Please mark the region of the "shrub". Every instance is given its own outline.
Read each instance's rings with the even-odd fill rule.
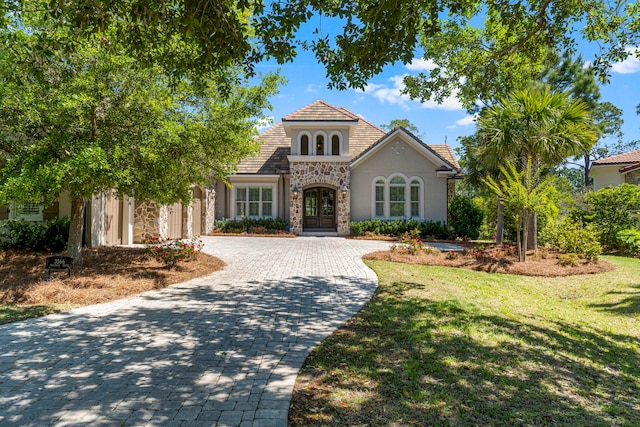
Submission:
[[[148,254],[169,269],[175,268],[179,262],[185,262],[197,260],[204,245],[202,241],[197,236],[190,239],[163,239],[156,237],[146,237],[145,242],[146,250]]]
[[[596,228],[593,224],[585,224],[578,220],[575,220],[569,217],[565,217],[564,219],[548,226],[543,231],[540,236],[540,241],[548,245],[553,248],[569,253],[579,254],[589,261],[596,261],[601,253],[602,248],[599,242],[599,234]]]
[[[588,216],[600,233],[601,243],[614,250],[616,242],[616,233],[621,230],[636,228],[638,224],[638,219],[637,214],[640,209],[640,186],[625,183],[617,187],[608,187],[585,195],[588,202]]]
[[[615,237],[616,241],[616,246],[621,250],[628,254],[635,256],[640,256],[640,230],[636,229],[625,229],[617,232]]]
[[[577,266],[579,258],[577,254],[573,253],[567,253],[565,254],[560,254],[558,257],[558,263],[563,266]]]
[[[25,250],[29,249],[37,252],[46,251],[58,252],[64,250],[68,241],[70,220],[68,216],[61,218],[55,218],[42,222],[30,222],[22,220],[15,220],[5,221],[0,229],[0,249]]]
[[[228,219],[223,219],[215,221],[215,227],[217,231],[228,233],[243,233],[268,234],[275,234],[286,230],[287,224],[285,220],[281,218],[261,218],[257,219],[244,217],[241,221],[236,221]]]
[[[482,209],[474,203],[473,199],[467,197],[457,196],[452,198],[449,204],[449,223],[454,237],[466,239],[478,239],[484,218],[484,214]]]
[[[404,235],[416,232],[413,230],[418,230],[420,235],[424,238],[434,238],[443,239],[448,237],[448,231],[446,227],[437,222],[428,221],[423,223],[413,219],[407,220],[390,220],[386,221],[377,219],[350,222],[351,234],[355,236],[361,236],[369,234],[396,237],[401,237]]]

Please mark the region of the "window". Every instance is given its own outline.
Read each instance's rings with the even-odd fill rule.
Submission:
[[[410,195],[411,217],[415,218],[416,217],[420,217],[420,182],[416,180],[412,180],[410,188]]]
[[[235,214],[236,218],[249,217],[257,218],[262,217],[273,217],[273,186],[249,186],[247,187],[235,187]]]
[[[309,155],[309,136],[307,135],[302,135],[301,138],[301,155]]]
[[[405,196],[406,189],[405,180],[400,177],[395,177],[391,179],[389,187],[389,217],[405,217],[405,208],[406,194]]]
[[[324,136],[322,135],[317,135],[316,138],[316,155],[321,156],[319,155],[324,155]]]
[[[34,203],[15,203],[13,206],[13,218],[20,220],[31,221],[43,221],[43,213],[42,206]]]
[[[423,184],[421,179],[417,177],[407,178],[403,175],[399,174],[395,174],[389,178],[381,177],[374,178],[372,189],[372,216],[376,218],[386,219],[405,218],[423,218],[422,198]]]
[[[375,186],[375,217],[384,217],[385,215],[384,211],[385,203],[385,182],[382,180],[377,180]]]
[[[340,139],[338,135],[333,135],[331,138],[331,147],[332,151],[331,154],[335,156],[341,155],[340,154]]]

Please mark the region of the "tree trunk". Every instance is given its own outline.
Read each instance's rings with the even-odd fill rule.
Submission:
[[[522,222],[523,226],[521,252],[520,262],[526,262],[526,258],[528,242],[529,227],[529,223],[531,219],[531,215],[523,213],[523,220]]]
[[[67,247],[67,255],[74,258],[74,265],[82,265],[82,240],[84,225],[84,213],[86,201],[81,197],[74,196],[72,199],[71,213],[69,237]]]
[[[498,198],[497,213],[496,236],[496,244],[502,244],[504,237],[504,206]]]
[[[590,182],[589,178],[590,168],[590,159],[589,152],[587,152],[584,157],[584,185],[585,189],[589,187]]]
[[[534,212],[530,217],[528,223],[528,238],[527,249],[533,251],[537,250],[537,213]]]

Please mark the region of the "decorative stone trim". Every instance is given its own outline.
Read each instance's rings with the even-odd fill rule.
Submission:
[[[161,214],[155,202],[151,201],[143,202],[136,201],[134,211],[134,232],[133,243],[142,243],[146,234],[159,237],[160,233],[159,225],[160,223],[159,219]]]
[[[204,233],[207,234],[213,233],[215,228],[215,212],[216,192],[213,188],[209,188],[204,190],[203,211],[202,216],[203,214]]]
[[[295,197],[292,190],[296,187],[301,190],[312,187],[325,186],[336,189],[336,208],[337,234],[344,237],[350,233],[350,192],[342,196],[340,189],[344,186],[350,189],[350,162],[306,162],[290,162],[290,190],[291,194],[290,201],[290,230],[297,235],[303,232],[303,204],[302,193]]]
[[[640,170],[636,170],[625,174],[625,182],[631,184],[640,185]]]

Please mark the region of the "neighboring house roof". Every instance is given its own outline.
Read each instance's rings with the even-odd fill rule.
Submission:
[[[640,150],[633,151],[616,155],[601,159],[593,162],[593,165],[617,164],[640,163]]]
[[[281,122],[276,124],[257,137],[262,142],[260,153],[243,161],[238,166],[236,174],[277,174],[289,172],[289,163],[287,157],[290,153],[291,139],[286,134],[283,122],[304,121],[348,121],[356,124],[355,129],[349,140],[350,155],[355,159],[360,157],[381,142],[386,136],[400,129],[397,128],[388,133],[343,107],[336,108],[320,100],[312,103],[284,117]],[[449,146],[445,144],[429,145],[425,144],[407,130],[402,128],[410,136],[442,160],[453,169],[460,173],[460,167]]]
[[[620,154],[601,159],[593,162],[593,166],[609,166],[618,165],[622,167],[618,172],[625,173],[630,172],[639,168],[640,168],[640,150],[636,150],[629,152]]]

